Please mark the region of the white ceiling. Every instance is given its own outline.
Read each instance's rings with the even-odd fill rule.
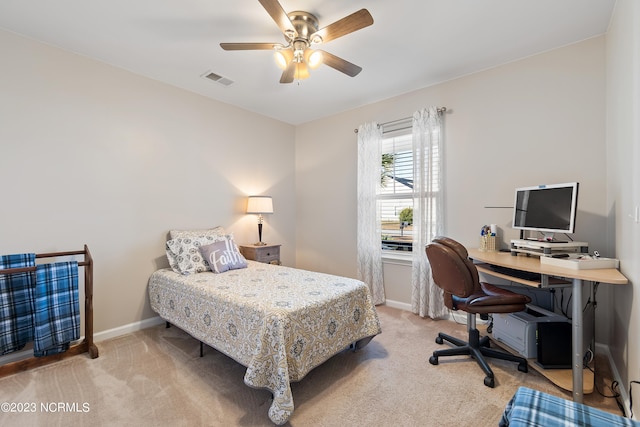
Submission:
[[[102,1],[80,0],[0,0],[0,27],[13,32],[227,103],[295,125],[344,111],[605,33],[616,0],[279,0],[285,11],[304,10],[317,16],[322,28],[362,8],[367,8],[375,20],[373,25],[324,44],[322,48],[362,67],[363,71],[356,77],[349,77],[327,66],[313,70],[310,79],[285,85],[279,83],[281,73],[270,51],[223,51],[219,42],[285,42],[275,23],[257,0],[116,0]],[[201,77],[208,70],[235,81],[227,87]]]

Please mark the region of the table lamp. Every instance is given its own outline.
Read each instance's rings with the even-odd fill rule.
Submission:
[[[273,207],[272,198],[269,196],[249,196],[248,198],[246,214],[258,214],[258,226],[259,242],[254,245],[259,246],[263,246],[267,244],[262,242],[262,236],[263,214],[273,214]]]

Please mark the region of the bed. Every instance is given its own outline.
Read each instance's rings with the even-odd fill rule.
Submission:
[[[243,382],[251,387],[269,389],[274,396],[268,416],[276,424],[284,424],[292,416],[294,405],[290,382],[300,381],[311,370],[350,346],[361,348],[382,330],[366,284],[354,279],[245,260],[246,267],[215,273],[210,270],[193,274],[182,274],[170,268],[158,270],[150,277],[148,290],[152,309],[162,318],[247,367]]]

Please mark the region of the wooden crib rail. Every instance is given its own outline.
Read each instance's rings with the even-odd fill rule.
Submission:
[[[85,335],[83,340],[70,346],[68,350],[62,353],[41,357],[32,357],[0,365],[0,377],[7,376],[19,372],[58,361],[73,356],[87,352],[92,359],[97,358],[99,354],[97,346],[93,343],[93,260],[87,244],[83,250],[36,254],[36,258],[46,258],[83,255],[83,261],[78,261],[78,266],[84,268],[84,278],[85,310],[84,317]],[[5,269],[0,270],[0,274],[12,274],[24,272],[35,271],[36,267]]]

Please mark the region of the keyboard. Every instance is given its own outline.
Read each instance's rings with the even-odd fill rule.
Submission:
[[[496,265],[490,264],[487,266],[493,271],[499,273],[526,280],[533,281],[541,281],[541,273],[529,272],[515,269]]]

